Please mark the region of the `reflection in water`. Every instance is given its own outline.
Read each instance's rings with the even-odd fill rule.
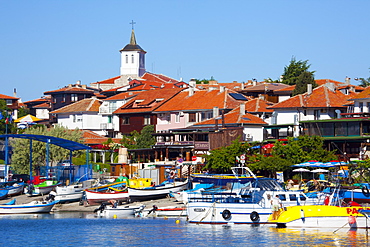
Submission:
[[[231,224],[226,226],[218,225],[189,224],[182,218],[180,224],[176,224],[177,218],[138,218],[116,219],[95,217],[95,214],[83,212],[69,213],[58,213],[53,214],[0,216],[0,231],[3,236],[0,240],[1,246],[21,246],[27,242],[27,246],[38,246],[42,245],[59,246],[162,246],[244,246],[350,246],[367,246],[369,241],[365,230],[351,231],[343,229],[336,231],[338,229],[299,229],[277,228],[265,225],[260,226],[242,225]],[[53,240],[63,240],[58,242]]]

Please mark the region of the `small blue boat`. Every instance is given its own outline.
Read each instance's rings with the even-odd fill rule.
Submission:
[[[5,199],[8,195],[8,190],[0,190],[0,199]]]

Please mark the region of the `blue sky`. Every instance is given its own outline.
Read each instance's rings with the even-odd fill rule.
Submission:
[[[75,82],[80,79],[83,85],[118,76],[120,65],[120,50],[129,42],[131,30],[130,20],[136,21],[135,30],[137,43],[146,51],[146,71],[162,74],[188,82],[191,78],[208,79],[212,76],[220,82],[245,81],[255,78],[259,81],[267,78],[278,79],[293,56],[298,60],[307,60],[315,74],[315,79],[331,79],[341,81],[346,77],[370,77],[370,17],[369,13],[370,1],[366,0],[343,1],[339,0],[283,0],[259,1],[177,0],[129,0],[90,0],[36,1],[22,0],[12,1],[0,0],[0,19],[1,27],[0,52],[1,94],[13,95],[13,89],[17,88],[17,95],[25,101],[41,97],[45,91],[54,90]]]

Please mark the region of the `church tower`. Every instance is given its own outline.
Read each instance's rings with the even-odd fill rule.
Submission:
[[[131,37],[130,39],[130,43],[126,45],[123,49],[120,50],[121,55],[120,80],[122,85],[127,85],[130,80],[135,79],[140,79],[144,74],[146,72],[145,67],[145,56],[146,52],[136,43],[135,33],[134,32],[134,28],[132,27]],[[134,22],[129,24],[135,24]]]

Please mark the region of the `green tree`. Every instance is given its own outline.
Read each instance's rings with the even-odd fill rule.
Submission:
[[[321,136],[310,136],[304,135],[296,138],[288,137],[288,142],[283,144],[282,142],[277,142],[273,148],[272,155],[276,157],[280,157],[288,161],[293,164],[302,163],[311,160],[317,160],[323,162],[327,162],[336,159],[335,150],[329,151],[323,148],[324,140]]]
[[[29,161],[30,157],[29,146],[30,141],[27,139],[14,139],[11,144],[13,148],[13,153],[11,163],[12,168],[18,173],[29,173]],[[81,143],[84,141],[82,136],[82,132],[77,129],[75,130],[70,130],[64,127],[60,126],[56,126],[53,128],[48,129],[44,126],[39,126],[34,128],[30,128],[25,131],[25,134],[32,134],[50,136],[61,138]],[[37,141],[32,141],[32,163],[36,166],[46,166],[46,143]],[[49,145],[49,161],[51,165],[55,165],[60,161],[64,159],[69,159],[70,151],[55,145]],[[81,151],[74,151],[72,156],[77,156],[84,152]]]
[[[293,96],[307,92],[307,85],[310,84],[312,85],[312,88],[314,88],[318,86],[315,81],[313,75],[313,73],[306,71],[304,71],[298,76],[296,85],[294,90],[292,94]]]
[[[367,87],[370,86],[370,77],[366,78],[368,79],[362,78],[356,78],[354,79],[359,81],[360,81],[360,82],[359,86],[363,87]]]
[[[284,171],[290,168],[293,164],[289,161],[280,157],[272,156],[267,156],[259,155],[258,161],[249,165],[249,167],[253,172],[262,171],[268,174],[268,177],[276,177],[276,172],[279,171]]]
[[[154,129],[154,125],[147,125],[142,129],[140,133],[136,131],[137,130],[131,132],[129,136],[124,136],[120,141],[126,148],[131,149],[145,148],[149,148],[156,143],[156,138],[151,134],[155,133]]]
[[[137,138],[137,148],[149,148],[156,143],[156,138],[152,135],[155,131],[154,130],[154,125],[146,125],[141,131]]]
[[[294,56],[291,60],[289,65],[284,68],[284,72],[282,76],[282,81],[280,81],[284,84],[291,85],[295,85],[299,82],[300,78],[299,78],[302,73],[305,72],[311,73],[313,79],[315,71],[307,71],[310,67],[309,63],[308,65],[308,60],[303,61],[301,60],[297,61]]]
[[[236,157],[242,155],[240,154],[245,154],[250,153],[251,149],[251,144],[246,143],[244,144],[239,141],[239,137],[233,141],[231,145],[212,150],[209,155],[204,155],[207,161],[205,169],[209,169],[218,173],[222,173],[229,172],[234,165],[235,167],[236,161]]]

